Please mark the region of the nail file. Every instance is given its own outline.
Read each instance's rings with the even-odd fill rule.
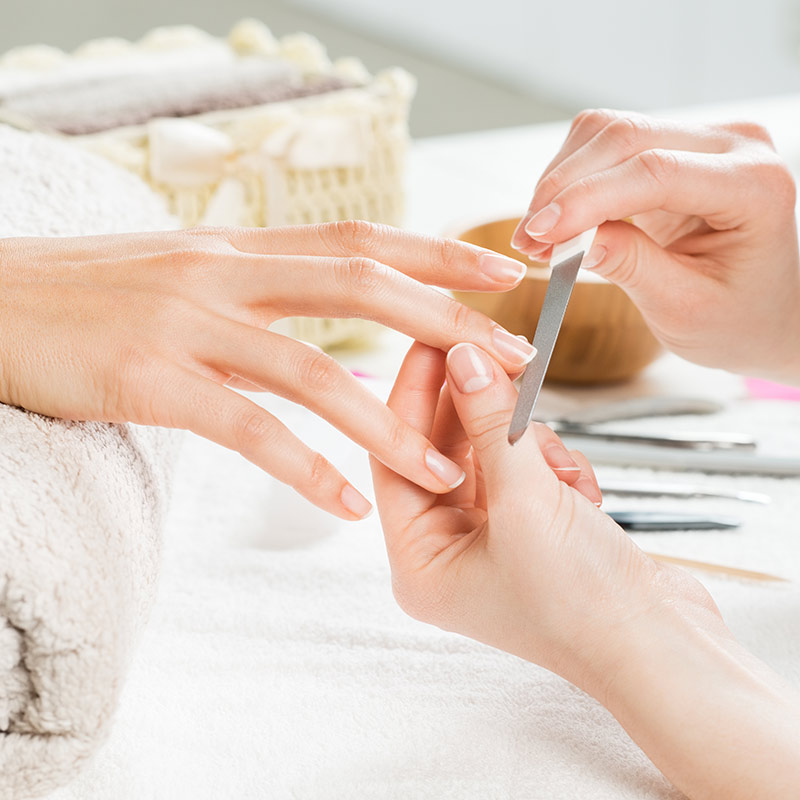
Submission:
[[[533,340],[537,353],[526,369],[522,381],[518,399],[513,414],[508,435],[509,443],[513,445],[520,439],[531,422],[536,404],[581,264],[593,241],[597,229],[596,227],[554,247],[551,259],[551,275]]]

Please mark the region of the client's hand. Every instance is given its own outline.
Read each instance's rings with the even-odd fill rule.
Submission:
[[[800,265],[794,212],[796,187],[789,171],[777,156],[767,133],[757,125],[745,123],[711,126],[679,124],[635,114],[599,110],[582,112],[575,120],[563,147],[540,178],[528,211],[511,242],[531,257],[546,260],[551,246],[593,226],[602,225],[587,260],[598,273],[621,286],[637,304],[655,335],[670,349],[698,363],[800,384]],[[619,220],[632,217],[634,226]]]
[[[186,428],[237,451],[324,508],[347,519],[361,518],[371,506],[324,458],[307,447],[270,414],[224,385],[271,391],[313,409],[402,475],[435,493],[446,492],[464,477],[461,468],[431,447],[425,436],[398,418],[333,359],[306,344],[265,330],[272,321],[285,316],[362,317],[376,320],[442,349],[467,338],[491,352],[508,371],[517,372],[533,357],[533,346],[425,284],[482,291],[503,291],[518,283],[525,271],[521,263],[464,243],[435,239],[357,221],[279,229],[203,230],[74,238],[0,239],[0,401],[52,416]]]
[[[408,354],[389,401],[389,407],[465,469],[468,478],[454,491],[441,497],[427,492],[373,460],[376,497],[385,533],[398,603],[411,615],[516,654],[558,672],[584,688],[608,675],[607,666],[613,658],[610,633],[657,603],[665,582],[691,579],[661,568],[645,556],[618,526],[590,501],[591,469],[581,453],[572,456],[583,468],[582,478],[572,487],[559,480],[542,455],[542,431],[529,430],[515,446],[509,446],[507,433],[517,393],[498,363],[477,347],[459,343],[447,356],[445,389],[445,356],[417,342]]]
[[[652,562],[614,523],[579,492],[558,479],[539,452],[543,442],[529,430],[513,448],[506,438],[517,393],[499,364],[479,348],[463,343],[450,350],[445,371],[443,354],[417,343],[408,355],[390,399],[390,407],[467,470],[467,480],[450,495],[435,496],[372,460],[377,499],[391,564],[394,592],[401,606],[413,616],[505,650],[553,670],[585,690],[606,705],[661,770],[689,797],[743,800],[756,797],[795,798],[800,784],[800,697],[790,687],[733,639],[707,591],[687,573]],[[590,470],[582,456],[576,455],[589,485]]]

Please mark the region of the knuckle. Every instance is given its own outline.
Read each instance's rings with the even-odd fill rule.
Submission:
[[[504,409],[500,409],[480,414],[473,418],[471,422],[471,436],[473,443],[482,448],[489,444],[506,435],[510,420],[508,411]]]
[[[640,149],[652,131],[652,126],[649,120],[643,116],[626,116],[617,117],[609,123],[603,133],[614,142],[623,150],[627,152],[635,152]]]
[[[317,396],[326,396],[336,391],[339,381],[339,369],[335,361],[324,353],[318,353],[313,351],[309,354],[304,353],[300,358],[300,384],[311,394]]]
[[[541,197],[555,197],[559,195],[566,186],[563,169],[559,166],[550,172],[541,182],[537,188],[537,195]]]
[[[338,281],[348,294],[365,295],[373,295],[385,281],[388,276],[388,267],[372,259],[361,257],[353,257],[337,261],[334,269],[337,274]]]
[[[664,149],[652,149],[644,151],[637,156],[637,158],[641,166],[653,181],[663,187],[667,186],[675,176],[680,166],[676,155],[671,151]]]
[[[388,452],[396,454],[405,452],[408,442],[409,429],[405,424],[396,418],[386,433],[386,437],[385,441]]]
[[[303,479],[304,486],[313,490],[320,490],[327,486],[330,482],[331,476],[335,473],[334,469],[328,460],[319,453],[314,452],[311,456],[307,471]]]
[[[348,252],[355,253],[361,253],[369,249],[379,236],[379,226],[365,220],[352,219],[333,222],[321,227],[325,239],[331,237]]]
[[[465,305],[454,300],[448,300],[447,313],[447,320],[450,331],[457,341],[463,341],[469,338],[475,333],[477,322],[482,316]]]
[[[274,435],[274,426],[271,419],[262,410],[248,409],[240,413],[235,419],[233,427],[234,437],[238,451],[245,455],[266,448]]]
[[[604,128],[618,116],[611,110],[602,108],[596,109],[587,109],[579,113],[575,118],[573,122],[573,130],[582,130],[598,132]]]
[[[436,244],[435,256],[439,266],[443,272],[449,274],[458,272],[460,263],[464,262],[464,251],[463,246],[454,239],[447,238],[438,240]]]

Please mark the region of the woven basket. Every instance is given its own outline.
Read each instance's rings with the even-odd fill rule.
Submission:
[[[302,33],[275,40],[263,24],[248,19],[237,24],[224,42],[192,28],[162,28],[151,32],[136,44],[113,40],[89,41],[70,56],[42,46],[13,50],[0,61],[0,79],[21,70],[45,75],[65,66],[89,75],[94,63],[99,71],[122,52],[147,57],[147,53],[195,52],[204,47],[227,47],[234,57],[276,57],[302,69],[304,75],[346,82],[351,87],[291,100],[178,118],[164,118],[90,134],[68,136],[71,141],[137,174],[163,197],[184,226],[207,225],[281,226],[358,218],[397,226],[403,221],[405,160],[408,143],[408,111],[415,87],[414,79],[401,69],[390,69],[373,77],[353,58],[330,63],[320,42]],[[294,318],[280,329],[326,348],[368,341],[379,328],[372,322],[357,320]]]

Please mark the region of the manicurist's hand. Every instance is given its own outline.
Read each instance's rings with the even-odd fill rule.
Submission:
[[[595,271],[621,286],[637,304],[655,335],[671,350],[698,363],[800,384],[800,265],[794,209],[796,188],[790,173],[776,154],[767,133],[757,125],[744,123],[710,126],[679,124],[635,114],[599,110],[582,112],[575,120],[564,145],[540,178],[529,209],[511,242],[534,259],[546,260],[552,243],[560,242],[595,225],[601,226],[585,265],[593,262]],[[632,217],[634,225],[621,221]]]
[[[265,330],[272,321],[285,316],[364,317],[384,323],[440,349],[467,338],[493,354],[504,369],[518,373],[532,356],[534,348],[489,320],[424,284],[481,291],[503,291],[520,282],[524,265],[472,245],[428,238],[360,221],[277,229],[202,230],[72,238],[0,239],[0,401],[52,416],[186,428],[237,451],[323,508],[349,520],[366,514],[371,505],[320,455],[312,451],[270,414],[224,385],[265,389],[288,398],[320,414],[394,470],[433,493],[446,492],[463,478],[462,468],[433,448],[423,434],[393,414],[332,358],[296,340]]]
[[[465,469],[467,480],[451,494],[435,495],[401,477],[373,458],[372,462],[376,493],[398,602],[411,616],[487,643],[557,672],[605,704],[665,775],[691,798],[795,798],[800,787],[800,704],[797,693],[733,640],[709,594],[688,573],[651,561],[593,502],[591,471],[581,454],[572,454],[583,470],[571,486],[558,478],[546,456],[557,440],[531,428],[513,447],[506,436],[517,394],[500,363],[472,344],[458,344],[446,355],[416,342],[408,354],[388,405]]]

